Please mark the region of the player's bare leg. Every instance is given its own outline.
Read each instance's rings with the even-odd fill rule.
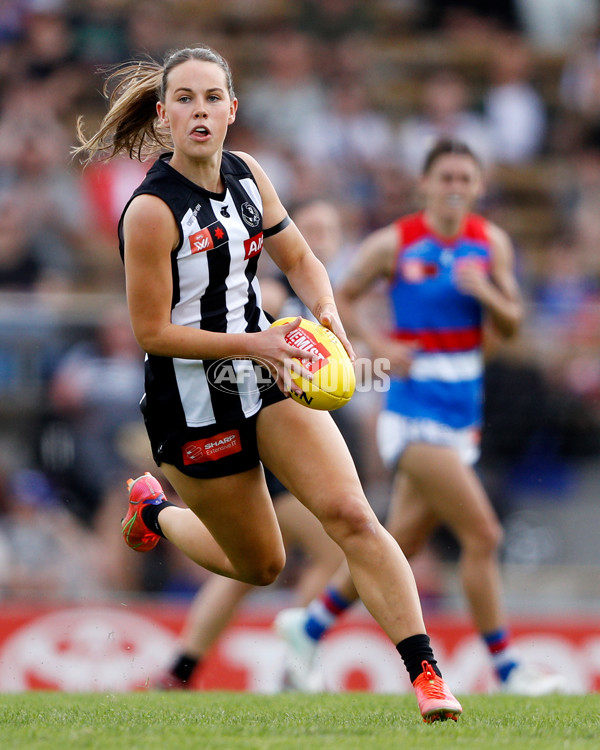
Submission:
[[[328,413],[309,411],[288,400],[273,405],[262,411],[257,422],[259,449],[264,462],[295,496],[319,518],[329,536],[341,547],[345,555],[355,584],[365,605],[395,644],[413,634],[425,632],[419,599],[413,575],[405,557],[395,541],[379,522],[365,497],[345,441]],[[287,453],[295,448],[302,453],[303,461],[288,462]]]
[[[397,483],[393,514],[389,518],[388,527],[408,557],[418,552],[435,527],[442,523],[446,524],[457,538],[460,546],[459,570],[462,584],[477,628],[482,633],[490,632],[502,626],[506,620],[502,605],[500,568],[497,555],[502,536],[502,529],[484,490],[473,470],[462,463],[454,449],[424,444],[409,445],[402,457],[400,467],[403,473],[401,480]]]
[[[275,580],[285,564],[285,550],[271,499],[264,480],[264,473],[260,465],[248,471],[220,478],[200,480],[188,477],[169,464],[162,464],[160,468],[188,508],[169,505],[160,511],[160,532],[191,559],[208,570],[255,585],[267,585]]]
[[[205,655],[222,634],[245,597],[255,589],[252,585],[213,574],[202,586],[189,609],[181,635],[178,653],[167,671],[159,678],[158,687],[165,690],[188,689],[194,686],[193,675],[201,665]],[[306,557],[294,590],[294,598],[299,605],[305,606],[320,592],[343,558],[341,550],[327,535],[314,515],[289,493],[283,492],[274,497],[274,507],[282,532],[286,548],[298,547]]]

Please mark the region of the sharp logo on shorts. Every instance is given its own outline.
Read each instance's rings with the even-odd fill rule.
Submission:
[[[247,260],[256,255],[260,254],[263,246],[263,234],[261,231],[260,233],[244,241],[245,255],[245,259]]]
[[[189,238],[191,253],[195,254],[211,250],[227,241],[227,233],[219,221],[209,226],[203,228],[191,235]]]
[[[318,359],[314,360],[303,359],[299,357],[303,365],[309,372],[313,373],[317,371],[327,364],[330,353],[323,344],[319,342],[308,332],[302,329],[298,328],[292,331],[285,336],[286,342],[302,351],[312,353],[318,355]]]
[[[242,450],[240,434],[238,430],[230,430],[210,437],[188,442],[182,446],[183,463],[187,465],[217,460],[241,451]]]

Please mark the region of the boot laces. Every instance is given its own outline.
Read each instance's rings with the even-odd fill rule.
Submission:
[[[444,688],[444,684],[427,661],[423,661],[422,664],[423,671],[422,680],[422,686],[424,690],[429,698],[442,699],[447,697]]]

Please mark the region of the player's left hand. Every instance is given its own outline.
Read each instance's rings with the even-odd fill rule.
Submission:
[[[328,302],[322,305],[319,311],[318,322],[332,331],[338,338],[346,350],[352,362],[356,361],[356,355],[347,337],[339,316],[336,306],[334,302]]]
[[[490,280],[486,270],[482,263],[474,259],[472,261],[468,259],[456,264],[453,273],[454,282],[457,288],[464,294],[474,297],[484,303],[491,286]]]

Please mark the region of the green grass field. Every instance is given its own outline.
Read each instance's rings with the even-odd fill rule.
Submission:
[[[421,722],[414,698],[409,695],[395,696],[358,693],[311,696],[291,693],[273,696],[233,693],[202,693],[70,694],[38,693],[0,695],[0,747],[4,750],[122,750],[230,750],[238,748],[246,750],[427,750],[451,749],[572,750],[600,747],[600,694],[581,696],[556,696],[532,699],[495,695],[474,695],[461,697],[465,713],[459,721],[427,725]]]

